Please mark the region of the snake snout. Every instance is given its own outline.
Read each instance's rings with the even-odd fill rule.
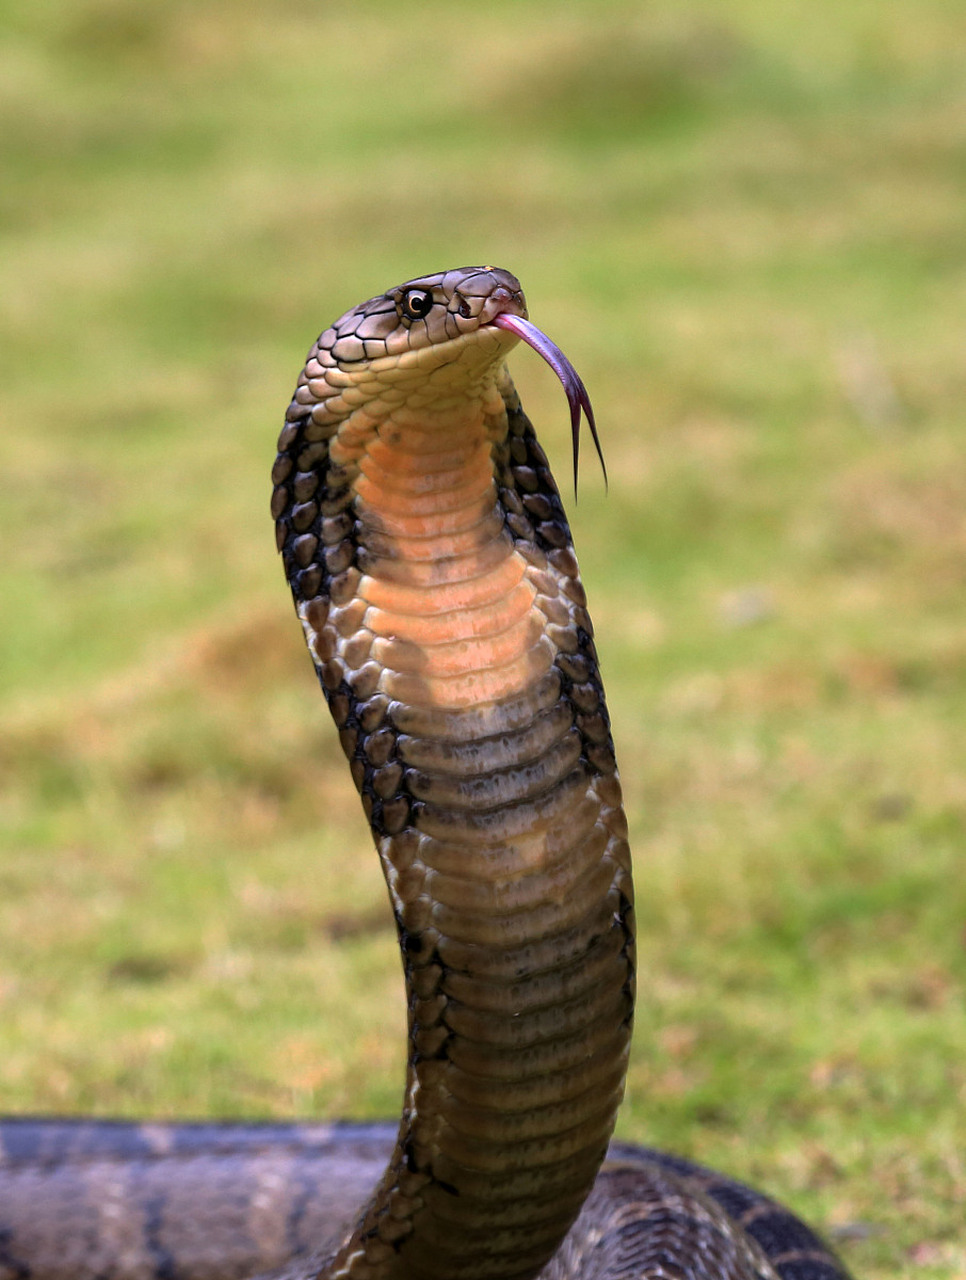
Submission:
[[[526,319],[528,314],[525,299],[521,288],[514,289],[507,285],[499,284],[488,294],[484,302],[480,319],[482,324],[491,323],[499,316],[507,314]]]

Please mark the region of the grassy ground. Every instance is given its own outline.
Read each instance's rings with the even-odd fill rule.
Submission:
[[[966,1276],[966,604],[966,376],[961,325],[966,298],[966,9],[936,0],[610,3],[369,4],[1,0],[0,500],[5,552],[0,568],[0,1103],[8,1110],[174,1115],[387,1115],[399,1106],[403,1018],[395,946],[369,841],[308,666],[272,548],[266,482],[276,431],[304,351],[321,327],[351,304],[409,275],[463,262],[496,261],[522,276],[534,316],[578,362],[594,397],[613,479],[608,497],[588,467],[574,524],[595,615],[630,808],[640,894],[642,999],[622,1135],[671,1146],[767,1186],[832,1234],[862,1276]],[[512,359],[519,387],[565,479],[567,444],[562,392],[525,350]]]

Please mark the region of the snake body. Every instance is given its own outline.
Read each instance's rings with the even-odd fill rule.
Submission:
[[[633,894],[620,786],[586,602],[559,493],[505,368],[505,356],[521,335],[550,359],[570,388],[575,435],[586,394],[564,356],[529,324],[519,281],[499,268],[464,268],[407,282],[353,309],[323,333],[309,354],[278,443],[272,510],[287,580],[384,869],[404,964],[409,1022],[407,1079],[400,1127],[136,1126],[24,1121],[0,1125],[0,1276],[239,1277],[288,1262],[286,1275],[381,1280],[509,1280],[652,1276],[832,1280],[845,1272],[809,1229],[766,1197],[683,1160],[610,1141],[627,1065],[634,992]],[[15,1215],[48,1214],[32,1245]]]

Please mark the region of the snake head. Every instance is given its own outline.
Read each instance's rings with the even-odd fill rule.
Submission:
[[[321,370],[336,368],[351,379],[364,377],[366,368],[387,378],[389,366],[429,369],[431,363],[446,364],[457,359],[466,346],[500,330],[528,344],[543,357],[561,380],[570,405],[575,489],[577,480],[581,417],[586,417],[606,481],[606,470],[591,403],[583,381],[559,347],[529,320],[523,291],[517,278],[508,271],[490,266],[460,268],[412,279],[350,310],[322,335],[312,355]],[[495,348],[487,344],[485,359],[502,359],[508,349],[505,338]],[[334,384],[327,392],[333,395],[343,383]]]

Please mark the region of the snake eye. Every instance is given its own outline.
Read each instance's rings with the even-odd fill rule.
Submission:
[[[402,300],[402,307],[404,315],[412,319],[424,318],[429,312],[434,304],[434,300],[432,292],[428,290],[416,288],[407,291]]]

